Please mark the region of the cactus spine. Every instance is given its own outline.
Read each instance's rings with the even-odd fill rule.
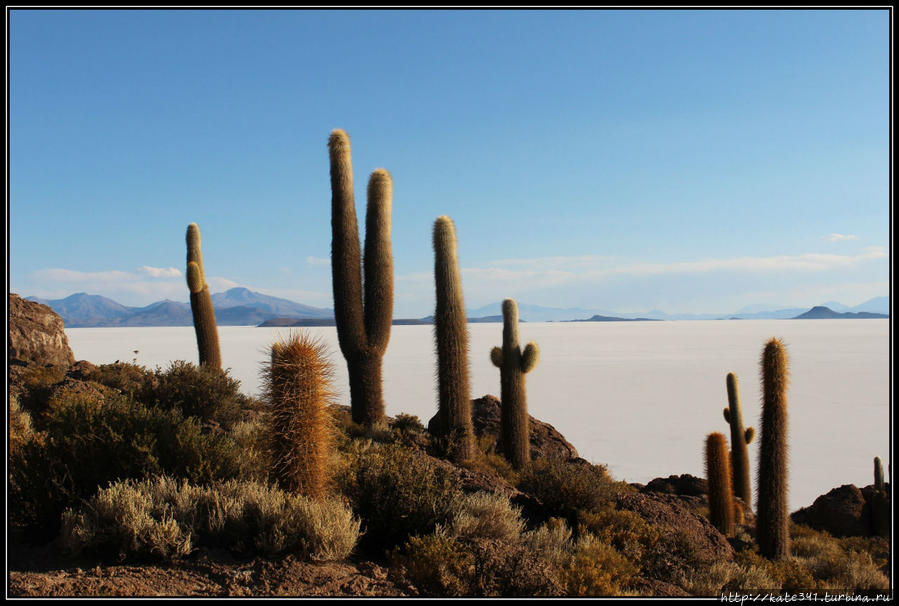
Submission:
[[[381,168],[373,171],[369,179],[364,260],[361,256],[354,200],[352,167],[349,136],[342,130],[336,128],[329,137],[330,172],[332,193],[332,276],[336,326],[341,351],[347,361],[350,386],[352,416],[353,422],[371,425],[385,421],[385,407],[382,390],[382,359],[389,341],[393,309],[393,264],[391,240],[392,181],[389,172]],[[363,294],[362,264],[364,264],[364,290]]]
[[[884,478],[884,474],[882,464],[880,457],[874,457],[874,485],[875,489],[880,491],[885,490]]]
[[[751,503],[750,472],[748,450],[747,446],[751,443],[754,437],[754,428],[750,427],[744,430],[737,377],[732,371],[726,378],[726,384],[729,407],[724,409],[724,418],[730,424],[732,449],[731,454],[731,466],[733,473],[733,493],[747,503]]]
[[[187,251],[187,270],[186,275],[190,293],[190,301],[199,352],[199,365],[221,368],[221,356],[214,309],[205,275],[202,258],[200,229],[196,223],[192,223],[188,226],[186,235]]]
[[[708,434],[706,442],[706,464],[708,487],[710,521],[724,536],[735,536],[735,502],[733,497],[731,473],[726,437],[719,432]]]
[[[283,488],[313,498],[320,498],[326,494],[330,481],[328,465],[333,443],[332,419],[329,409],[333,396],[332,383],[332,367],[328,361],[324,346],[320,341],[305,334],[295,334],[285,341],[271,345],[271,364],[263,369],[263,382],[270,407],[271,450],[274,475]]]
[[[438,382],[439,404],[436,427],[449,439],[448,455],[457,462],[471,459],[474,454],[474,436],[471,412],[468,353],[468,329],[457,257],[457,240],[454,224],[448,216],[442,216],[435,220],[433,232],[433,243],[435,255],[435,270],[436,306],[434,321],[435,338],[438,361]]]
[[[535,367],[539,356],[539,350],[536,344],[532,342],[528,343],[522,353],[518,339],[518,312],[517,303],[512,299],[505,299],[502,306],[504,322],[502,348],[494,347],[491,352],[491,359],[494,365],[501,369],[501,429],[504,454],[516,469],[520,469],[530,460],[529,451],[529,423],[524,375]]]
[[[788,359],[784,345],[779,339],[773,338],[765,346],[761,359],[763,400],[758,474],[757,529],[757,539],[761,555],[774,561],[790,556],[789,520],[787,498],[787,407],[786,392],[788,384]]]

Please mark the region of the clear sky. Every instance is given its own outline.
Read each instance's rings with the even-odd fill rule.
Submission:
[[[886,10],[463,10],[358,11],[354,10],[32,10],[8,9],[8,174],[9,288],[16,293],[57,299],[79,291],[107,296],[131,306],[166,298],[187,301],[184,234],[190,221],[201,226],[207,278],[213,293],[237,285],[316,306],[331,306],[328,134],[341,127],[351,135],[359,226],[364,227],[365,187],[371,170],[386,167],[394,178],[393,241],[397,317],[420,317],[433,311],[431,228],[436,217],[447,213],[456,223],[466,303],[471,309],[509,296],[530,304],[637,312],[656,308],[670,313],[731,312],[748,305],[809,306],[834,299],[850,306],[890,292],[890,13]]]

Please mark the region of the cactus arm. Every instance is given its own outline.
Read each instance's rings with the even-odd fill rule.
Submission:
[[[204,284],[202,278],[202,272],[197,262],[191,261],[187,265],[187,282],[191,293],[198,293],[203,290]]]
[[[723,413],[725,421],[729,424],[731,423],[730,412],[729,408],[723,408]]]
[[[200,285],[205,284],[205,276],[202,256],[201,243],[201,234],[197,223],[190,223],[187,229],[186,237],[187,251],[187,261],[189,265],[192,261],[199,267],[199,275]],[[192,292],[198,292],[202,289],[202,285],[198,290],[191,289]]]
[[[526,374],[530,372],[536,366],[539,359],[539,348],[535,342],[529,342],[526,346],[521,357],[521,371]]]
[[[371,174],[368,187],[368,202],[366,220],[365,246],[363,263],[364,269],[364,317],[368,348],[374,353],[383,354],[389,341],[393,311],[393,262],[391,242],[392,181],[389,171],[378,169]]]
[[[503,351],[501,347],[493,347],[490,354],[490,358],[494,366],[498,368],[502,368],[503,364]]]
[[[744,438],[747,445],[751,444],[755,436],[755,431],[754,427],[748,427],[745,431]]]
[[[329,140],[330,171],[332,194],[332,243],[331,258],[335,321],[341,350],[348,360],[359,355],[365,348],[365,331],[363,322],[361,256],[353,190],[353,176],[349,136],[342,130],[336,129],[331,132]]]

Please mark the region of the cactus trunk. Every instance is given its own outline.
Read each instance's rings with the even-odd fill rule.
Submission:
[[[501,435],[504,455],[516,469],[520,469],[530,461],[529,444],[529,418],[527,407],[525,376],[536,364],[537,349],[535,343],[529,343],[523,355],[519,345],[518,334],[518,312],[517,303],[512,299],[506,299],[502,306],[504,321],[502,349],[496,348],[490,353],[493,363],[500,368],[501,384]]]
[[[333,434],[332,419],[329,409],[333,394],[331,383],[332,370],[322,343],[305,335],[293,335],[287,342],[273,344],[271,348],[271,364],[262,372],[271,413],[270,418],[273,471],[280,485],[286,489],[313,498],[321,498],[328,492],[330,480],[329,461],[333,447]]]
[[[729,423],[731,431],[731,466],[733,474],[733,493],[747,504],[751,502],[750,475],[750,468],[748,452],[748,444],[752,441],[743,425],[742,414],[737,376],[731,372],[726,376],[726,384],[729,408],[725,410],[725,418]]]
[[[222,364],[215,314],[208,286],[205,281],[205,274],[202,257],[200,229],[196,223],[191,223],[188,227],[186,235],[187,251],[187,280],[190,292],[190,301],[194,326],[197,340],[200,365],[217,368],[221,368]]]
[[[883,468],[881,459],[878,457],[874,457],[874,486],[876,490],[885,490]]]
[[[786,393],[788,382],[788,359],[783,343],[776,338],[770,340],[765,346],[762,357],[762,382],[763,402],[758,474],[757,537],[760,553],[768,559],[777,560],[789,557],[790,549],[789,520],[787,498],[788,485],[787,480],[787,404]]]
[[[347,362],[350,386],[352,418],[354,422],[370,425],[385,421],[382,380],[382,361],[390,336],[393,308],[393,266],[391,240],[392,181],[389,173],[382,169],[374,170],[369,180],[364,260],[361,255],[353,189],[353,179],[349,137],[344,131],[337,129],[330,134],[329,144],[332,196],[332,276],[336,327],[341,351]],[[365,279],[363,287],[363,263]]]
[[[438,392],[439,396],[438,423],[439,431],[448,438],[448,452],[451,458],[459,462],[471,459],[474,454],[474,435],[471,414],[468,351],[468,328],[457,258],[457,242],[454,224],[449,217],[443,216],[434,221],[433,242],[435,257],[435,273],[436,307],[434,321],[435,338],[438,361]]]
[[[735,535],[735,503],[733,498],[731,472],[727,446],[726,437],[720,433],[712,433],[707,437],[706,446],[706,464],[708,487],[710,522],[723,534],[729,537]]]

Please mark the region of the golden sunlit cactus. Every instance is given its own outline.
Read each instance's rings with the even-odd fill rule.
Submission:
[[[201,237],[199,228],[196,223],[192,223],[188,226],[186,235],[187,251],[187,268],[186,277],[190,292],[190,301],[198,348],[200,365],[221,368],[222,363],[214,309],[204,271],[201,248]]]
[[[717,432],[708,435],[706,442],[706,469],[707,473],[710,521],[722,534],[729,537],[735,535],[735,503],[733,498],[731,472],[726,437],[722,434]]]
[[[758,494],[756,520],[757,538],[760,554],[772,561],[790,557],[790,542],[787,492],[788,494],[787,403],[786,394],[788,383],[788,359],[784,345],[779,339],[773,338],[765,346],[761,359],[763,399],[758,474]]]
[[[334,439],[333,421],[329,408],[333,398],[332,379],[333,370],[322,342],[305,334],[293,334],[286,341],[273,343],[270,350],[271,358],[270,364],[263,367],[262,377],[266,398],[270,406],[270,438],[273,472],[282,488],[313,498],[320,498],[326,495],[330,487],[329,460],[332,454]]]
[[[369,179],[364,259],[361,255],[354,199],[350,141],[344,130],[334,129],[329,138],[330,169],[332,194],[332,277],[336,326],[341,351],[347,362],[350,386],[352,421],[370,426],[386,420],[382,389],[382,360],[389,341],[393,310],[393,263],[391,245],[392,181],[389,172],[381,168],[374,170]]]
[[[468,350],[468,327],[457,257],[457,240],[454,224],[448,216],[441,216],[434,222],[433,241],[435,260],[436,308],[434,319],[434,326],[438,364],[438,383],[439,403],[436,428],[448,439],[448,455],[458,463],[474,457],[474,434],[471,413]]]
[[[514,468],[520,469],[529,462],[529,419],[524,375],[536,366],[539,356],[539,350],[535,342],[528,343],[522,353],[518,339],[518,304],[512,299],[505,299],[502,305],[504,322],[502,347],[494,347],[491,352],[491,362],[501,370],[501,434],[504,454]]]
[[[754,428],[751,427],[744,429],[743,424],[737,376],[732,372],[726,376],[726,384],[729,407],[724,409],[724,417],[730,426],[732,447],[731,456],[731,467],[733,474],[733,493],[747,503],[751,503],[750,470],[748,447],[754,437]]]

